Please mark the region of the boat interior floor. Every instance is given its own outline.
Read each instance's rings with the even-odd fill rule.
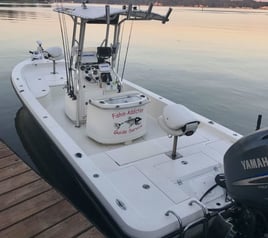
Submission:
[[[196,168],[200,171],[202,167],[207,169],[213,166],[215,170],[220,167],[223,159],[223,155],[233,142],[229,140],[221,133],[205,124],[201,123],[194,135],[190,136],[185,136],[179,137],[178,142],[177,150],[183,157],[174,161],[166,154],[172,150],[173,139],[169,137],[159,126],[157,120],[149,114],[147,114],[146,134],[139,138],[128,143],[111,145],[103,144],[97,142],[89,138],[86,133],[86,125],[82,123],[80,127],[75,127],[74,123],[68,118],[64,112],[64,98],[65,90],[62,86],[54,86],[50,88],[50,92],[47,96],[39,98],[40,102],[58,123],[71,137],[75,141],[80,145],[83,150],[99,167],[103,172],[108,173],[118,170],[130,165],[134,165],[142,170],[147,167],[152,167],[158,170],[166,171],[168,176],[173,176],[168,173],[169,169],[177,169],[173,166],[178,164],[178,169],[181,170],[178,174],[183,175],[188,168],[193,172]]]

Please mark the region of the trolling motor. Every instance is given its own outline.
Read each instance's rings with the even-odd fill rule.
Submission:
[[[36,41],[37,45],[38,45],[36,50],[34,51],[29,51],[29,53],[33,56],[31,57],[33,61],[35,60],[42,59],[43,57],[44,50],[42,46],[42,42],[39,40]]]

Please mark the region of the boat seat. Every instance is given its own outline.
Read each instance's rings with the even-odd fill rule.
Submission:
[[[47,59],[52,60],[53,64],[53,70],[52,74],[56,74],[56,60],[60,60],[63,59],[64,56],[61,48],[59,47],[51,47],[46,50],[47,54]]]
[[[63,53],[61,47],[51,47],[46,50],[46,51],[48,54],[48,59],[54,60],[58,60],[63,59]]]
[[[170,156],[172,159],[176,159],[182,157],[182,156],[176,153],[178,136],[184,136],[182,135],[190,136],[194,134],[197,129],[200,122],[196,119],[196,117],[194,113],[184,106],[179,104],[172,104],[164,107],[163,112],[163,114],[158,118],[158,122],[160,126],[168,135],[173,136],[174,136],[173,148],[172,152]]]

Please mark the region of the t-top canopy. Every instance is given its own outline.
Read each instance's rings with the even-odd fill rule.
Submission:
[[[120,15],[125,16],[125,20],[155,20],[162,21],[162,23],[166,23],[169,19],[169,16],[173,8],[169,8],[166,15],[162,15],[152,12],[153,4],[151,3],[146,11],[138,9],[137,10],[137,6],[132,8],[132,4],[130,4],[121,8],[117,7],[110,7],[110,5],[102,6],[97,6],[91,5],[87,6],[84,2],[81,6],[69,7],[59,7],[53,10],[62,14],[66,14],[72,17],[78,17],[82,19],[87,21],[87,23],[115,24],[118,24],[118,22]]]
[[[82,6],[68,7],[61,7],[54,9],[54,11],[68,15],[75,17],[78,17],[82,19],[89,20],[98,20],[105,19],[106,17],[106,6],[96,6],[88,5],[90,6],[83,5]],[[109,15],[111,16],[118,15],[127,11],[126,9],[110,7],[109,10]]]

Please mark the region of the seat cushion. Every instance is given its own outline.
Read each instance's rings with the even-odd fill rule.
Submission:
[[[197,120],[194,113],[184,106],[180,104],[170,104],[172,105],[167,105],[163,110],[163,119],[167,127],[172,130],[176,130],[180,129],[186,125],[187,124],[192,122],[197,121]]]

